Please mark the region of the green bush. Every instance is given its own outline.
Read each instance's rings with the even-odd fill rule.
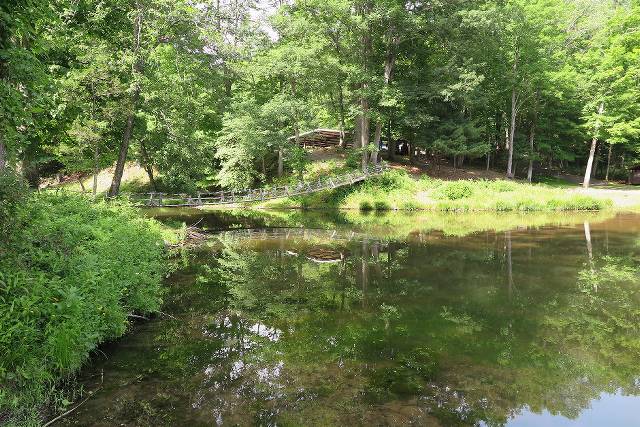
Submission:
[[[28,190],[27,183],[18,175],[9,170],[0,173],[0,235],[5,236],[10,232],[15,222],[15,214],[18,207],[25,199]]]
[[[374,203],[374,209],[377,211],[382,211],[391,210],[391,206],[387,201],[381,200],[376,200]]]
[[[367,181],[367,185],[374,187],[378,190],[389,191],[404,188],[410,188],[415,187],[415,181],[403,170],[387,170],[382,174]]]
[[[473,184],[467,181],[451,181],[443,184],[437,189],[435,194],[436,198],[440,199],[453,200],[457,200],[469,197],[473,195],[474,191]]]
[[[362,149],[351,149],[348,154],[345,160],[345,165],[349,168],[355,169],[359,169],[361,167],[362,157]]]
[[[0,372],[0,416],[15,424],[36,424],[39,407],[52,404],[53,390],[60,379],[77,370],[99,343],[121,336],[127,330],[129,314],[157,311],[161,303],[160,288],[164,265],[164,250],[160,225],[154,221],[142,218],[135,210],[124,204],[92,203],[81,196],[44,194],[34,194],[25,199],[15,212],[20,227],[7,237],[0,253]]]
[[[369,211],[373,210],[374,207],[373,206],[368,200],[364,200],[359,203],[359,209],[362,211]]]

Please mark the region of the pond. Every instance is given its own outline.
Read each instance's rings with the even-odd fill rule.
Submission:
[[[640,425],[640,245],[640,216],[630,214],[512,215],[371,215],[367,217],[297,213],[234,216],[230,214],[193,212],[153,213],[164,220],[181,219],[209,231],[209,237],[201,247],[183,253],[168,281],[163,315],[136,324],[129,335],[98,350],[79,379],[86,391],[99,390],[61,425],[302,425],[565,426]]]

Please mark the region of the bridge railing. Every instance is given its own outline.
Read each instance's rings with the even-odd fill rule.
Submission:
[[[363,172],[353,172],[337,176],[320,178],[310,182],[301,181],[296,184],[238,191],[230,190],[224,190],[213,192],[199,192],[195,194],[151,192],[147,193],[123,193],[122,196],[126,197],[137,205],[153,207],[170,207],[233,204],[262,201],[311,193],[353,184],[365,180],[370,176],[379,174],[385,171],[387,167],[383,164],[372,166]]]

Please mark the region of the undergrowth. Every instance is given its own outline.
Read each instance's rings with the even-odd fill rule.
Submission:
[[[3,234],[0,249],[0,424],[17,425],[38,425],[45,410],[62,411],[69,402],[59,396],[58,385],[79,369],[90,353],[101,342],[117,338],[126,332],[131,314],[158,311],[161,301],[161,282],[164,266],[164,251],[160,223],[142,218],[137,211],[125,204],[92,203],[80,195],[30,194],[15,190],[9,198],[3,194],[0,203],[3,219],[12,218],[10,232]]]

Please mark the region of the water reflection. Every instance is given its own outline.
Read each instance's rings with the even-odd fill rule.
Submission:
[[[71,424],[192,425],[401,425],[412,423],[423,425],[558,425],[595,420],[613,406],[620,414],[617,426],[633,419],[638,402],[640,370],[640,282],[638,272],[638,217],[624,217],[604,222],[582,222],[573,227],[485,231],[458,238],[419,228],[402,237],[351,230],[271,229],[229,231],[217,234],[215,248],[193,256],[189,267],[175,274],[166,310],[180,320],[160,319],[141,325],[135,333],[106,352],[110,359],[98,361],[85,376],[86,388],[98,387],[93,372],[105,370],[103,390],[65,423]]]

